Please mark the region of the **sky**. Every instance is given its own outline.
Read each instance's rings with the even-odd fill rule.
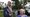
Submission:
[[[7,4],[8,1],[13,2],[10,0],[0,0],[0,2],[3,2]],[[4,4],[3,7],[6,7]]]
[[[0,2],[8,3],[6,2],[10,1],[12,0],[10,0],[0,0]]]

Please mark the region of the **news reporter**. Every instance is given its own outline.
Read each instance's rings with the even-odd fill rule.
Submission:
[[[18,14],[17,17],[27,17],[29,16],[25,15],[25,9],[20,9]]]

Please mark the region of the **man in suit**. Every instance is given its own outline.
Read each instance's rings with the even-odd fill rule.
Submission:
[[[9,0],[8,3],[7,7],[4,8],[4,17],[12,17],[11,14],[12,10],[11,6],[11,2]]]

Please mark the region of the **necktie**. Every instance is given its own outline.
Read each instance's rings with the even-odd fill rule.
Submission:
[[[11,16],[11,11],[9,7],[7,10],[9,12],[9,16]]]
[[[12,8],[8,6],[7,12],[8,11],[9,12],[9,16],[12,16]]]
[[[10,9],[8,7],[7,11],[10,13],[11,13]]]

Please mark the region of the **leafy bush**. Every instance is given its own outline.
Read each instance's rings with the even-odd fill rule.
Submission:
[[[1,6],[0,9],[1,11]]]

